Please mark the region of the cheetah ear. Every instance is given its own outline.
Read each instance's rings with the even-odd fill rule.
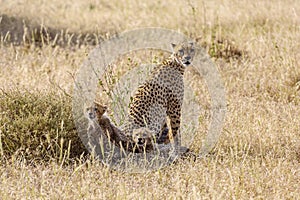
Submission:
[[[104,105],[97,101],[94,101],[94,103],[95,105],[100,107],[106,111],[108,107],[107,105]]]
[[[100,102],[96,101],[92,102],[96,105],[101,105]]]
[[[193,47],[194,46],[194,42],[192,41],[187,42],[189,43],[189,45]]]
[[[104,105],[103,106],[104,110],[106,111],[108,108],[108,106]]]
[[[171,43],[172,50],[174,50],[177,45],[175,43]]]

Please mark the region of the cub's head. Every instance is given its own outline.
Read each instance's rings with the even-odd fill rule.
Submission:
[[[151,131],[149,128],[143,127],[136,129],[133,130],[132,137],[133,140],[139,148],[141,147],[145,147],[147,145],[151,144],[153,139],[154,131]]]
[[[190,65],[191,64],[195,54],[195,50],[194,43],[192,42],[185,42],[178,44],[174,44],[172,43],[173,54],[172,54],[176,61],[182,65],[186,67]]]
[[[85,105],[84,112],[84,113],[86,117],[86,118],[91,119],[91,120],[96,118],[96,116],[99,120],[100,119],[106,111],[107,110],[107,106],[103,105],[100,103],[95,101],[92,105]]]

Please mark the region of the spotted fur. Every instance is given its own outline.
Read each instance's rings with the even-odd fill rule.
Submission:
[[[149,140],[153,140],[159,143],[164,142],[173,138],[178,135],[180,127],[181,110],[184,94],[184,84],[183,77],[185,68],[191,64],[195,53],[194,45],[191,43],[172,44],[173,51],[172,55],[157,66],[154,69],[151,73],[149,78],[140,86],[138,88],[132,99],[127,120],[122,127],[122,131],[129,137],[133,137],[136,142],[140,142],[149,143]],[[168,130],[166,134],[167,124],[166,126],[167,116],[170,120],[171,134]],[[150,132],[136,132],[134,131],[143,127],[147,127]]]

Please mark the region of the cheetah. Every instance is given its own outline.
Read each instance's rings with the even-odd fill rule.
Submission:
[[[106,115],[105,114],[108,108],[107,106],[95,101],[92,105],[86,106],[85,107],[85,111],[84,109],[85,116],[89,121],[87,131],[89,134],[89,131],[95,130],[95,125],[93,121],[95,118],[99,124],[99,125],[108,138],[115,144],[118,146],[123,145],[123,146],[127,146],[131,143],[133,143],[130,139],[123,134],[120,129],[113,124],[108,116]],[[132,145],[133,144],[129,145],[132,146]]]
[[[94,120],[96,119],[100,126],[102,130],[110,140],[112,142],[119,147],[129,152],[138,153],[150,152],[154,150],[159,150],[159,152],[168,152],[171,146],[168,144],[171,144],[162,140],[161,143],[153,143],[152,137],[154,132],[145,127],[138,128],[133,130],[133,137],[128,137],[116,126],[112,123],[109,117],[105,115],[108,107],[98,102],[94,102],[91,106],[85,106],[84,112],[85,116],[89,121],[89,126],[87,130],[87,133],[91,132],[95,130]],[[189,148],[181,146],[179,150],[182,154],[189,152]],[[168,133],[168,129],[162,131],[163,135]]]
[[[137,153],[141,153],[146,150],[148,152],[154,149],[154,145],[150,139],[153,132],[148,129],[143,127],[138,129],[133,129],[134,135],[138,136],[140,137],[128,137],[116,126],[112,123],[110,119],[105,113],[108,107],[100,103],[95,101],[91,106],[85,106],[85,111],[84,109],[85,116],[89,121],[87,132],[88,133],[95,130],[95,125],[93,120],[96,119],[99,125],[103,131],[110,140],[113,143],[119,147],[131,152]],[[164,132],[168,132],[167,128]]]
[[[183,77],[185,68],[191,64],[195,53],[194,42],[184,42],[179,44],[172,44],[173,52],[170,57],[166,59],[160,64],[156,66],[150,74],[150,76],[143,84],[139,86],[133,97],[130,105],[127,119],[121,128],[127,137],[133,137],[136,142],[143,143],[149,143],[149,139],[154,140],[155,143],[160,143],[163,141],[167,141],[171,140],[179,145],[179,135],[181,110],[184,94],[184,84]],[[147,140],[144,135],[149,135],[148,131],[146,134],[141,133],[137,134],[134,130],[141,129],[139,128],[146,127],[150,130],[151,134]],[[171,131],[167,131],[167,133],[164,131],[167,127],[166,122],[168,116],[170,121]]]
[[[85,118],[89,120],[88,129],[86,130],[90,130],[95,129],[95,128],[94,124],[92,120],[94,120],[96,118],[101,118],[103,116],[107,109],[107,106],[101,104],[97,102],[95,102],[91,105],[84,105],[84,112]]]

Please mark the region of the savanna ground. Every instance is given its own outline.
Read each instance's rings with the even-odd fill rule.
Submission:
[[[222,0],[208,1],[173,1],[169,0],[147,2],[123,0],[83,1],[42,1],[24,0],[8,1],[0,0],[1,59],[0,64],[0,199],[173,199],[298,199],[300,194],[300,49],[300,4],[297,0],[251,1]],[[227,113],[221,137],[212,152],[204,159],[190,160],[181,160],[175,164],[157,171],[140,174],[131,174],[110,170],[88,154],[77,136],[72,116],[72,99],[73,77],[90,51],[102,40],[110,38],[113,34],[140,27],[162,27],[177,30],[198,41],[209,53],[218,68],[226,89],[227,97]],[[200,133],[206,130],[206,126],[196,136],[191,149],[195,152],[199,152],[201,141]],[[199,94],[201,107],[209,111],[209,97]],[[142,61],[131,59],[124,59],[119,65],[131,67]],[[205,111],[201,117],[202,121],[209,120],[209,112]],[[141,54],[141,59],[153,59],[147,54]],[[203,87],[203,81],[199,83],[199,88]]]

